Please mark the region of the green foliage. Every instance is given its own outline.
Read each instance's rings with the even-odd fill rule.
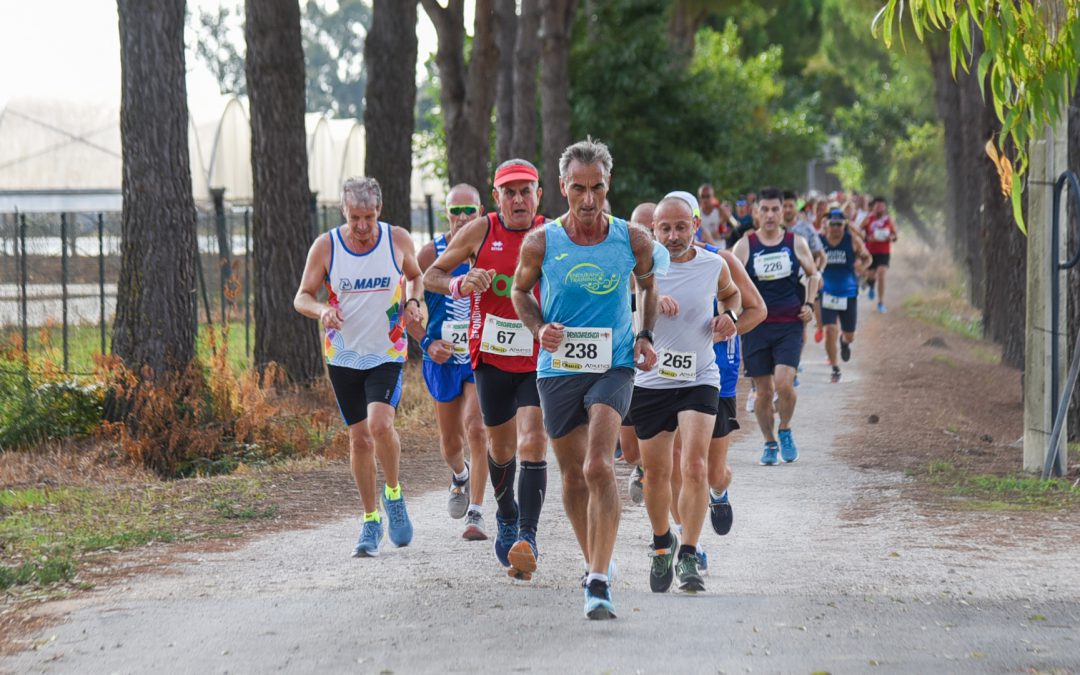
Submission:
[[[948,31],[951,66],[955,75],[958,66],[969,72],[973,64],[985,97],[987,92],[1003,128],[997,142],[1000,155],[1006,156],[1007,142],[1012,140],[1017,165],[1001,169],[1003,186],[1009,191],[1017,224],[1023,229],[1021,177],[1027,169],[1027,142],[1038,135],[1044,127],[1060,120],[1072,95],[1080,68],[1080,0],[1058,0],[1054,2],[1037,2],[1033,0],[972,0],[962,3],[945,0],[889,0],[875,19],[875,28],[887,46],[892,46],[893,34],[907,17],[920,41],[927,31]],[[975,37],[981,31],[983,51],[975,64]]]
[[[578,17],[571,52],[572,127],[575,139],[590,133],[609,144],[615,159],[611,200],[617,213],[627,212],[641,201],[654,201],[672,189],[695,190],[701,182],[712,181],[723,195],[769,183],[785,186],[801,184],[805,174],[804,162],[815,154],[822,137],[812,105],[783,106],[784,83],[779,77],[783,59],[782,49],[773,46],[746,59],[740,56],[742,46],[736,27],[729,22],[721,32],[707,26],[699,31],[693,56],[687,66],[667,41],[667,4],[653,0],[620,0],[594,5],[594,15]]]
[[[72,379],[52,379],[37,373],[30,373],[29,382],[23,374],[4,366],[0,371],[0,449],[26,446],[48,439],[65,438],[89,434],[100,424],[102,413],[103,391],[100,386],[84,384]]]

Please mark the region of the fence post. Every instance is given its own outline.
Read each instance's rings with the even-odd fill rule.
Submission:
[[[434,212],[433,203],[433,196],[430,194],[426,194],[425,198],[427,214],[427,220],[429,239],[433,241],[435,237]]]
[[[224,203],[225,188],[210,188],[214,210],[216,234],[218,241],[220,259],[219,263],[220,271],[219,275],[220,285],[220,301],[221,305],[220,312],[222,325],[226,320],[226,287],[231,274],[231,263],[232,259],[231,244],[231,233],[228,231]]]
[[[68,235],[68,219],[66,213],[61,213],[61,235],[62,291],[62,335],[63,369],[65,373],[69,372],[69,339],[68,326],[69,322],[68,289],[69,267],[69,256],[67,247]]]
[[[244,212],[244,239],[245,243],[244,254],[245,258],[244,263],[244,300],[245,332],[245,350],[249,360],[251,355],[250,332],[251,317],[250,312],[250,251],[251,247],[250,224],[251,208],[246,208]]]
[[[99,212],[97,217],[99,250],[98,263],[99,280],[100,332],[100,346],[102,355],[106,355],[106,316],[105,293],[104,244],[104,227],[103,214]]]
[[[20,315],[21,333],[24,355],[28,357],[28,325],[27,302],[28,266],[26,243],[26,214],[20,214],[20,224],[19,231],[21,268],[20,273]],[[28,358],[23,360],[28,361]]]

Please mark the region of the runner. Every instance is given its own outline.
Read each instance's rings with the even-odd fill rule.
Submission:
[[[632,409],[645,470],[645,501],[653,531],[650,588],[655,592],[667,592],[677,573],[680,591],[697,592],[705,589],[698,563],[697,544],[708,506],[707,457],[719,399],[720,377],[713,349],[714,335],[724,339],[735,335],[741,299],[722,257],[693,246],[698,225],[690,203],[681,197],[667,196],[658,204],[654,217],[654,233],[671,255],[672,267],[665,277],[656,281],[657,291],[671,307],[656,319],[657,369],[636,373]],[[669,525],[673,444],[676,428],[680,430],[682,487],[677,496],[683,525],[683,543],[680,547]],[[714,303],[720,300],[725,312],[714,316]]]
[[[829,212],[827,233],[821,237],[827,257],[827,264],[823,271],[823,292],[821,296],[821,316],[826,332],[826,350],[832,370],[831,383],[839,382],[841,375],[837,353],[838,342],[840,359],[847,363],[851,356],[850,344],[854,341],[857,320],[858,274],[862,273],[873,260],[862,240],[848,232],[846,219],[842,210],[834,209]]]
[[[885,199],[879,196],[874,198],[870,203],[871,212],[864,219],[861,225],[866,243],[866,247],[872,257],[872,262],[869,268],[867,281],[869,288],[869,298],[873,300],[877,298],[877,311],[884,314],[887,310],[884,302],[886,274],[889,268],[891,253],[891,243],[897,240],[897,234],[893,222],[887,212],[887,204]]]
[[[715,197],[714,187],[708,183],[703,183],[698,190],[698,196],[700,225],[697,236],[698,240],[718,248],[726,248],[726,219],[722,218],[721,211]]]
[[[776,434],[773,405],[755,405],[755,413],[765,442],[761,465],[777,464],[777,453],[786,462],[794,462],[800,457],[790,427],[796,403],[796,394],[793,382],[799,362],[804,325],[813,315],[813,304],[803,301],[798,276],[800,265],[808,277],[805,298],[815,298],[820,278],[806,241],[790,232],[784,232],[780,227],[782,204],[780,191],[773,188],[761,190],[759,206],[761,228],[740,240],[734,250],[764,299],[768,314],[762,324],[745,334],[742,345],[746,376],[753,378],[758,397],[764,402],[771,401],[774,391],[778,392],[779,430]]]
[[[453,475],[449,491],[448,512],[453,519],[467,518],[463,538],[470,540],[486,540],[482,507],[488,471],[487,460],[487,440],[480,413],[468,348],[470,302],[468,296],[455,300],[451,296],[424,291],[428,322],[425,337],[419,342],[423,353],[423,373],[426,385],[434,400],[442,455]],[[420,269],[426,271],[464,225],[484,213],[479,193],[472,185],[458,184],[450,190],[446,199],[449,230],[421,248],[418,258]],[[468,264],[464,263],[452,272],[455,276],[468,274]],[[466,438],[471,461],[467,461],[465,451]]]
[[[519,319],[510,298],[513,271],[517,265],[519,249],[528,232],[544,222],[536,213],[541,194],[536,167],[524,160],[512,159],[500,165],[495,172],[493,196],[500,210],[465,224],[424,275],[424,285],[429,291],[457,298],[470,297],[469,347],[481,412],[490,443],[489,472],[497,507],[496,518],[498,529],[494,547],[496,556],[512,577],[528,581],[536,569],[538,553],[536,534],[547,485],[546,444],[536,384],[537,344]],[[514,483],[518,456],[522,463],[516,500]],[[470,260],[473,266],[465,275],[451,273]]]
[[[315,240],[309,252],[302,280],[294,301],[294,308],[303,315],[320,321],[325,327],[324,347],[330,381],[349,435],[351,469],[364,508],[361,531],[353,553],[354,557],[377,557],[383,533],[376,488],[376,457],[386,479],[382,499],[388,522],[390,542],[400,547],[411,543],[413,532],[399,481],[400,440],[394,426],[395,409],[400,399],[402,367],[407,353],[406,326],[420,326],[421,273],[416,261],[413,240],[406,230],[378,221],[382,205],[381,189],[376,179],[359,177],[344,181],[342,207],[345,223]],[[322,303],[315,298],[322,284],[327,288],[328,302]],[[414,329],[414,339],[423,338],[422,332]]]
[[[514,304],[525,325],[537,336],[543,349],[538,362],[538,382],[546,427],[562,470],[564,505],[589,569],[585,585],[585,615],[591,619],[615,619],[608,574],[620,515],[620,507],[613,466],[613,454],[620,422],[630,406],[634,366],[649,371],[657,361],[651,342],[656,310],[652,240],[648,233],[623,221],[603,214],[600,209],[610,184],[612,158],[605,145],[590,138],[567,147],[560,158],[560,186],[569,203],[568,213],[526,238],[513,287]],[[643,329],[635,337],[632,329],[629,280],[632,271],[637,280]],[[542,309],[533,292],[539,281],[544,304]]]
[[[644,503],[644,486],[643,481],[644,473],[640,459],[640,451],[637,437],[635,433],[631,414],[627,412],[622,421],[619,433],[619,443],[622,449],[624,461],[634,466],[628,482],[628,494],[632,503],[639,505]],[[630,224],[641,226],[648,232],[652,231],[653,214],[657,204],[647,202],[638,205],[631,214]],[[636,294],[632,294],[631,299],[631,306],[633,315],[635,334],[640,328],[640,315],[636,310]]]

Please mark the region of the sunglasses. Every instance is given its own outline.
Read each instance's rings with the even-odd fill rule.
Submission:
[[[827,223],[831,226],[841,226],[845,225],[845,221],[841,220],[832,220]]]
[[[447,207],[449,212],[452,216],[473,215],[477,213],[479,207],[475,205],[451,205]]]

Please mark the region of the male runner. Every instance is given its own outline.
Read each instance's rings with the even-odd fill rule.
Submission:
[[[652,239],[646,232],[600,211],[610,185],[612,158],[606,146],[590,138],[567,147],[560,158],[560,187],[570,206],[567,214],[529,236],[522,248],[513,288],[514,305],[526,326],[536,335],[543,349],[538,362],[538,382],[545,423],[563,474],[564,505],[589,568],[585,590],[585,615],[591,619],[614,619],[608,573],[619,520],[620,507],[613,466],[613,454],[620,422],[630,405],[634,367],[650,370],[657,359],[651,343],[656,308]],[[632,271],[638,283],[643,329],[634,337],[631,320],[629,279]],[[543,310],[533,291],[540,282]]]
[[[497,506],[495,554],[510,576],[528,581],[536,569],[538,552],[536,534],[547,483],[546,442],[536,384],[537,342],[520,320],[509,296],[519,250],[529,231],[542,225],[543,219],[535,215],[541,195],[536,167],[524,160],[512,159],[498,166],[495,173],[493,196],[500,210],[474,220],[463,227],[423,276],[427,290],[457,298],[470,297],[471,304],[469,347],[482,417],[490,440],[489,471]],[[516,500],[514,483],[518,456],[522,460]],[[469,260],[473,265],[466,274],[451,274]]]
[[[790,426],[796,403],[796,393],[793,383],[799,362],[803,338],[803,325],[813,316],[813,305],[820,279],[807,243],[803,238],[781,228],[782,195],[776,188],[761,189],[758,211],[761,223],[760,230],[750,233],[736,244],[734,253],[746,267],[751,279],[763,297],[768,313],[763,323],[743,336],[743,357],[746,375],[753,378],[758,397],[764,402],[771,401],[775,390],[779,395],[778,402],[780,421],[778,434],[775,430],[773,406],[766,404],[755,406],[755,413],[765,441],[764,449],[760,462],[764,465],[776,465],[778,452],[785,462],[795,462],[799,457]],[[808,275],[804,302],[799,281],[799,267]]]
[[[823,292],[821,296],[821,319],[826,331],[826,350],[832,370],[831,383],[839,382],[841,375],[837,353],[838,341],[840,358],[846,363],[851,357],[850,343],[854,341],[857,319],[858,275],[871,263],[872,258],[861,239],[848,231],[846,218],[840,209],[832,209],[828,215],[827,234],[820,236],[828,262],[823,271]]]
[[[453,475],[449,491],[448,512],[453,519],[467,518],[463,538],[470,540],[486,540],[482,511],[483,497],[487,480],[487,440],[480,413],[468,345],[469,322],[471,311],[469,297],[455,298],[425,290],[424,296],[427,310],[426,336],[419,342],[423,353],[423,373],[426,385],[434,400],[442,455]],[[469,184],[457,184],[447,193],[446,204],[449,230],[421,248],[417,258],[420,269],[426,271],[464,225],[483,214],[479,192]],[[468,274],[468,263],[464,263],[452,272],[456,275]],[[465,447],[467,438],[470,462],[466,460]]]
[[[382,499],[388,522],[389,539],[398,547],[409,545],[414,534],[399,481],[400,440],[393,424],[401,392],[401,374],[407,351],[406,325],[418,327],[420,320],[421,273],[415,257],[413,241],[407,230],[378,221],[383,199],[377,180],[363,177],[347,179],[343,186],[342,209],[346,223],[317,238],[308,253],[304,274],[293,305],[300,314],[319,320],[325,327],[325,350],[329,377],[349,435],[350,465],[364,509],[361,532],[353,553],[354,557],[377,557],[383,534],[376,489],[376,457],[386,479]],[[329,291],[326,304],[315,299],[321,284]]]
[[[622,449],[624,461],[634,466],[628,484],[628,494],[632,503],[639,505],[644,503],[644,486],[643,481],[644,473],[640,459],[640,451],[637,437],[635,433],[631,414],[628,412],[622,421],[619,433],[619,444]],[[635,207],[629,222],[651,232],[652,228],[653,215],[656,204],[651,202],[644,202]],[[640,316],[636,309],[636,295],[631,295],[631,303],[633,314],[635,333],[640,329]]]
[[[693,246],[698,224],[689,202],[680,197],[668,196],[659,203],[654,214],[654,235],[670,251],[672,266],[666,277],[656,280],[657,292],[675,307],[672,313],[658,317],[655,332],[658,368],[636,374],[632,405],[635,427],[645,468],[645,501],[653,531],[650,587],[655,593],[668,591],[677,572],[680,590],[695,592],[704,590],[704,583],[698,568],[697,542],[707,509],[707,457],[719,399],[720,377],[713,350],[714,336],[724,339],[735,335],[740,299],[726,264],[720,256]],[[682,487],[678,496],[684,539],[681,548],[669,525],[674,436],[676,428],[680,430]],[[714,301],[721,301],[724,313],[714,316]]]
[[[869,268],[867,281],[869,288],[869,296],[870,300],[877,298],[877,311],[884,314],[887,310],[884,302],[886,274],[888,270],[891,256],[891,243],[897,240],[895,225],[887,212],[886,198],[878,196],[871,201],[871,213],[866,216],[861,224],[867,248],[873,258]],[[875,293],[875,283],[877,288]]]

